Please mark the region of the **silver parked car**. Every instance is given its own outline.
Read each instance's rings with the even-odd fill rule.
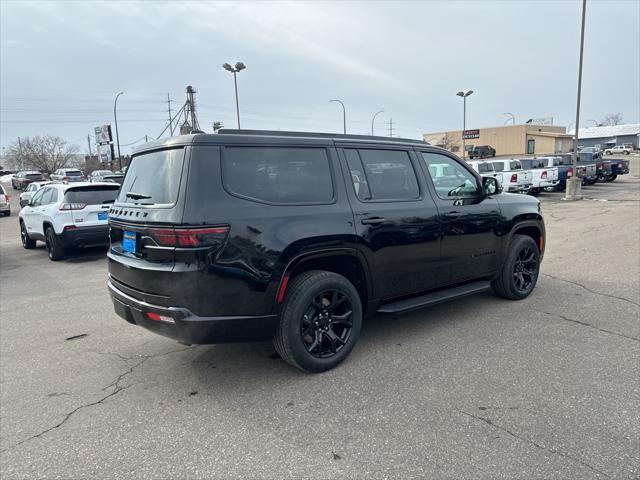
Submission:
[[[110,170],[97,170],[92,172],[89,176],[89,181],[92,182],[96,182],[103,181],[104,177],[107,176],[114,175],[114,173]]]
[[[70,168],[62,168],[64,169],[59,169],[50,175],[50,179],[55,182],[61,183],[82,182],[86,181],[86,177],[83,172],[78,169]]]

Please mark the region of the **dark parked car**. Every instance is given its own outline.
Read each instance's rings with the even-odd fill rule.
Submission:
[[[344,360],[357,342],[364,316],[380,313],[397,314],[492,288],[498,295],[510,299],[525,299],[535,287],[544,250],[545,228],[537,198],[501,193],[495,178],[482,178],[453,153],[420,141],[381,137],[300,133],[222,130],[217,134],[196,134],[147,143],[135,152],[120,192],[110,211],[109,288],[115,310],[124,320],[187,344],[197,344],[271,339],[283,360],[308,372],[328,370]]]
[[[493,147],[487,145],[483,146],[477,146],[468,152],[469,159],[477,158],[481,158],[495,157],[497,151]]]
[[[44,175],[38,171],[20,171],[11,179],[13,189],[18,190],[22,190],[31,183],[37,181],[44,181],[45,179]]]

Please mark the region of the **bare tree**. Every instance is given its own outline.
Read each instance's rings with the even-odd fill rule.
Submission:
[[[70,145],[63,139],[57,136],[47,135],[43,136],[25,137],[12,143],[8,148],[8,155],[15,167],[26,169],[35,169],[47,174],[49,174],[60,168],[64,168],[68,166],[76,160],[79,149],[77,145]]]
[[[610,113],[606,114],[600,122],[601,125],[609,126],[613,126],[622,124],[623,120],[623,114],[619,112],[615,113]]]
[[[453,136],[448,133],[446,133],[442,138],[440,145],[443,148],[450,151],[458,151],[459,147],[459,143],[455,141]]]

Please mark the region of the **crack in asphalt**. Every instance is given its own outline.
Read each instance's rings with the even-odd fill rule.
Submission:
[[[546,315],[559,318],[566,321],[589,327],[593,329],[604,333],[622,337],[635,341],[640,342],[640,338],[635,337],[627,335],[617,332],[601,328],[589,323],[575,319],[573,319],[557,313],[553,313],[535,309],[533,310]]]
[[[604,293],[593,290],[580,283],[551,275],[550,274],[542,273],[542,275],[556,280],[561,281],[572,284],[578,286],[591,293],[598,295],[616,299],[630,303],[636,306],[640,307],[640,304],[626,298]]]
[[[456,410],[463,414],[480,421],[490,426],[502,431],[519,440],[534,446],[535,448],[563,457],[580,464],[599,474],[608,478],[612,478],[607,474],[580,459],[556,449],[546,447],[530,439],[523,437],[508,429],[495,423],[487,418],[469,413],[463,410],[456,408]]]
[[[113,386],[114,390],[96,401],[81,405],[66,414],[62,420],[57,424],[29,437],[2,451],[3,452],[21,445],[32,440],[43,436],[51,431],[59,428],[65,424],[74,414],[83,409],[101,404],[110,398],[129,388],[134,385],[129,385],[124,387],[119,384],[123,379],[148,360],[152,358],[156,358],[171,354],[176,353],[195,348],[197,345],[152,355],[140,355],[142,360],[131,366],[127,370],[121,374],[113,381],[109,384],[101,389],[103,391]],[[110,352],[95,352],[106,355],[113,355],[119,358],[126,363],[137,357],[125,357],[119,354]]]

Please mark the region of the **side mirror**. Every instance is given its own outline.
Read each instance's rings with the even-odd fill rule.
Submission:
[[[29,202],[26,200],[21,199],[19,203],[21,208],[27,205],[28,205]]]
[[[484,195],[492,195],[497,194],[502,192],[502,188],[499,184],[498,180],[493,177],[483,177],[482,183],[483,191]]]

